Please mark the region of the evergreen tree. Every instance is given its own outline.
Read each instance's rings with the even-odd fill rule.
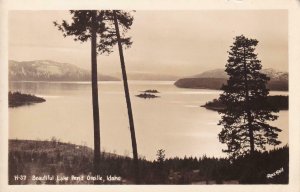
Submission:
[[[221,117],[219,124],[223,126],[222,130],[219,134],[219,139],[221,143],[227,144],[227,149],[223,151],[228,153],[232,158],[249,153],[252,154],[256,151],[265,150],[265,145],[272,145],[276,146],[282,142],[277,140],[278,134],[281,130],[268,124],[268,121],[272,121],[276,120],[278,116],[272,114],[272,112],[278,112],[278,110],[267,105],[267,97],[270,91],[265,87],[270,78],[259,71],[262,69],[261,61],[257,59],[257,55],[255,51],[258,41],[254,39],[249,39],[242,35],[236,37],[234,42],[229,52],[229,58],[226,65],[226,71],[229,76],[227,84],[222,87],[223,92],[220,96],[219,100],[226,106],[225,109],[220,111]]]
[[[156,174],[158,179],[158,183],[160,183],[165,184],[167,180],[168,174],[167,168],[166,165],[165,154],[165,150],[161,149],[160,148],[157,152],[156,156],[157,156],[156,162],[157,168],[157,172]]]
[[[165,160],[165,150],[161,149],[160,148],[157,152],[156,157],[157,155],[157,157],[156,161],[159,163],[163,163]]]

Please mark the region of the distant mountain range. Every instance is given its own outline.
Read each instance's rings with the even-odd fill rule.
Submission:
[[[213,69],[215,70],[211,70],[203,72],[203,73],[191,76],[193,78],[225,78],[227,79],[228,77],[227,72],[226,74],[225,69]],[[266,68],[268,69],[262,69],[261,72],[265,74],[273,80],[284,80],[288,81],[288,73],[286,72],[280,72],[275,70],[271,68]]]
[[[200,74],[195,75],[188,77],[182,78],[176,81],[175,84],[177,87],[184,88],[194,88],[215,89],[220,89],[222,85],[226,83],[228,78],[228,76],[224,69],[216,69],[212,70],[206,71]],[[267,87],[271,90],[280,90],[284,91],[288,90],[288,73],[286,72],[282,72],[269,68],[265,69],[262,69],[262,72],[266,74],[271,79],[268,83]]]
[[[83,69],[72,64],[66,63],[62,63],[54,61],[48,60],[23,61],[20,62],[11,60],[9,62],[9,80],[16,81],[90,81],[91,77],[89,70]],[[176,76],[160,74],[151,73],[143,72],[130,72],[127,74],[128,80],[142,80],[165,81],[174,81],[179,78]],[[106,75],[98,74],[98,80],[103,81],[119,81],[120,79],[110,75]],[[121,77],[121,74],[117,74],[116,76]]]
[[[9,60],[9,80],[14,81],[91,81],[91,75],[90,71],[80,68],[73,64],[63,63],[47,60],[24,61],[18,62],[19,61]],[[106,75],[98,74],[98,80],[103,81],[117,81],[120,79],[110,76]]]

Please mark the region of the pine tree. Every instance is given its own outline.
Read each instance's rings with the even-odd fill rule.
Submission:
[[[251,155],[256,151],[265,150],[266,145],[272,145],[276,146],[282,142],[277,140],[278,134],[281,130],[268,124],[268,121],[274,121],[279,116],[273,115],[273,112],[278,112],[278,110],[267,105],[267,97],[270,91],[266,88],[266,84],[271,79],[259,71],[262,69],[261,61],[257,59],[257,55],[255,51],[258,41],[254,39],[249,39],[242,35],[236,37],[234,42],[229,52],[229,58],[226,65],[226,71],[229,76],[227,84],[222,87],[223,92],[218,99],[226,106],[224,110],[220,111],[221,117],[219,124],[223,126],[222,130],[219,134],[219,139],[221,143],[227,144],[227,149],[223,151],[228,153],[231,158],[250,153]]]

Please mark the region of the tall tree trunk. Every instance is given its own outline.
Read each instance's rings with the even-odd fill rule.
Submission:
[[[116,32],[118,43],[119,53],[121,66],[123,79],[125,96],[127,105],[129,122],[130,129],[131,135],[132,146],[134,162],[135,174],[135,181],[138,185],[140,182],[139,173],[138,156],[136,139],[135,132],[133,117],[129,91],[126,71],[124,59],[123,52],[120,35],[119,28],[118,24],[116,11],[114,9],[113,13],[114,17],[114,21]]]
[[[97,27],[96,15],[97,13],[96,11],[92,11],[92,17],[91,38],[91,71],[92,91],[92,99],[93,111],[94,131],[94,172],[95,174],[99,174],[100,164],[100,130],[99,113],[98,92],[98,88],[97,67],[97,37],[96,33]]]
[[[246,107],[247,117],[249,133],[250,147],[250,154],[253,154],[255,149],[254,146],[254,139],[252,123],[252,118],[249,103],[249,90],[248,83],[247,72],[246,57],[245,46],[243,49],[243,58],[244,70],[245,88],[246,95],[245,96]]]

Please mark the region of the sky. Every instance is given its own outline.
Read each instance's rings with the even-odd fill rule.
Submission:
[[[288,12],[284,10],[223,10],[173,11],[137,11],[133,13],[134,22],[128,35],[132,37],[133,45],[124,51],[127,73],[150,73],[180,76],[188,76],[198,74],[204,71],[219,68],[224,68],[228,57],[228,53],[234,37],[242,34],[247,37],[257,39],[259,43],[256,50],[264,68],[272,68],[282,71],[288,71]],[[72,37],[64,38],[61,32],[54,27],[53,22],[71,18],[68,11],[10,11],[9,16],[9,59],[18,61],[41,60],[51,60],[73,64],[86,69],[90,69],[90,42],[81,43],[73,41]],[[113,75],[120,73],[120,64],[117,49],[109,56],[103,55],[98,55],[98,71],[103,74]]]

